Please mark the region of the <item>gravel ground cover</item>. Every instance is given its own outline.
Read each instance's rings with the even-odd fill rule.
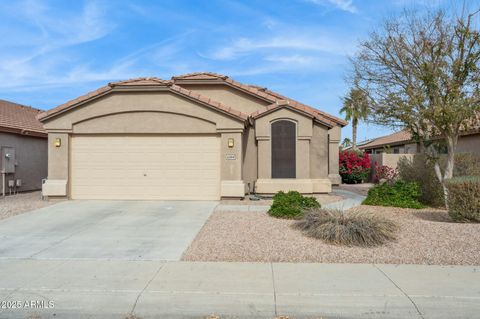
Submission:
[[[16,195],[7,196],[2,199],[0,194],[0,219],[2,219],[10,217],[27,212],[40,208],[48,206],[53,204],[55,202],[41,200],[41,191],[35,191],[37,192],[20,193]]]
[[[221,204],[226,205],[271,205],[273,201],[271,198],[264,198],[260,200],[250,200],[247,196],[245,199],[241,200],[234,200],[236,199],[228,200],[221,200]],[[319,202],[319,203],[323,205],[326,204],[339,201],[344,199],[342,196],[330,194],[315,194],[313,195]]]
[[[458,265],[480,265],[480,224],[452,223],[445,210],[429,209],[417,210],[370,206],[361,206],[352,209],[375,213],[397,221],[400,227],[396,241],[379,247],[371,248],[347,247],[328,244],[318,240],[306,237],[297,230],[291,227],[294,221],[272,218],[265,213],[253,212],[214,212],[183,256],[184,261],[226,261],[249,262],[312,262],[335,263],[376,263],[399,264]]]

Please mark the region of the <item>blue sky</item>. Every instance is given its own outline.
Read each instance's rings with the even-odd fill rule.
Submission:
[[[405,7],[421,10],[444,5],[447,0],[376,0],[304,0],[240,1],[226,0],[190,1],[136,1],[132,0],[98,1],[0,1],[0,98],[44,109],[49,109],[112,81],[143,76],[156,76],[167,79],[174,75],[197,71],[210,71],[228,75],[241,82],[260,85],[296,99],[337,116],[341,105],[341,96],[348,90],[344,79],[348,69],[348,57],[355,53],[357,41],[365,38],[384,18],[396,15]],[[358,140],[379,136],[390,132],[387,128],[361,125]],[[351,137],[351,127],[343,129],[343,137]]]

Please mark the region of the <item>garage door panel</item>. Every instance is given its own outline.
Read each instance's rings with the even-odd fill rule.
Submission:
[[[197,188],[185,189],[184,187],[172,188],[169,191],[170,195],[165,199],[165,195],[157,192],[145,191],[145,188],[141,186],[135,186],[127,190],[123,187],[97,186],[93,187],[87,186],[78,186],[78,192],[84,194],[85,199],[104,199],[119,200],[117,199],[126,200],[200,200],[218,200],[218,196],[214,196],[210,193],[206,191],[200,190]],[[185,198],[184,192],[189,192],[192,194],[187,198]]]
[[[82,183],[87,184],[91,184],[90,174],[95,174],[95,179],[100,182],[104,179],[119,179],[121,180],[126,178],[131,179],[141,179],[150,182],[151,179],[155,179],[159,181],[187,180],[186,177],[179,179],[178,175],[184,173],[189,170],[148,170],[148,176],[143,176],[145,170],[135,170],[127,171],[120,169],[98,169],[94,170],[80,169],[76,171],[78,175],[75,181],[77,185]],[[193,168],[191,174],[197,174],[191,179],[193,183],[199,176],[205,181],[209,180],[218,182],[217,177],[216,169],[205,170],[199,175]]]
[[[195,199],[214,200],[219,198],[220,140],[218,136],[74,136],[72,140],[71,167],[71,176],[72,198],[85,199]]]

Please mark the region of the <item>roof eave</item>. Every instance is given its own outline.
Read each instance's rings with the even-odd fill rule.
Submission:
[[[34,130],[18,128],[4,126],[0,126],[0,132],[16,134],[24,136],[28,136],[46,138],[49,136],[46,132],[42,132]]]
[[[85,104],[97,99],[110,93],[113,89],[112,87],[110,90],[107,90],[97,95],[95,95],[73,104],[67,107],[57,111],[54,111],[55,109],[50,110],[54,112],[46,111],[37,115],[36,118],[42,123],[50,119],[58,116],[74,108]]]
[[[331,128],[335,126],[330,123],[328,123],[314,116],[313,115],[291,106],[292,105],[284,104],[283,105],[279,105],[273,108],[268,109],[253,116],[251,117],[255,120],[269,114],[274,112],[283,108],[286,108],[292,111],[303,115],[311,119],[316,122],[321,124],[329,128]]]
[[[56,112],[48,113],[48,111],[37,115],[37,119],[42,122],[44,122],[50,119],[58,116],[75,108],[95,100],[109,94],[116,92],[162,92],[160,91],[169,92],[187,98],[192,101],[203,105],[227,115],[242,122],[246,122],[249,116],[241,114],[242,113],[232,109],[231,112],[225,109],[215,107],[195,97],[175,89],[170,85],[147,85],[109,85],[110,88],[96,95],[92,95],[92,96],[69,106]]]
[[[388,143],[384,143],[376,145],[371,146],[369,145],[363,145],[357,147],[360,149],[374,149],[381,148],[389,146],[395,146],[402,145],[410,143],[414,143],[414,141],[412,140],[405,140],[403,141],[399,141]]]

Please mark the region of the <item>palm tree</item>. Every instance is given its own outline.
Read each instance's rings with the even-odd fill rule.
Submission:
[[[345,120],[352,122],[352,148],[356,149],[357,141],[357,130],[359,121],[363,121],[366,120],[369,112],[369,107],[368,98],[366,94],[360,89],[355,87],[351,89],[347,96],[343,98],[343,106],[340,110],[340,113],[345,113]]]
[[[350,139],[348,138],[344,138],[344,139],[341,144],[342,149],[349,147],[352,144]]]

